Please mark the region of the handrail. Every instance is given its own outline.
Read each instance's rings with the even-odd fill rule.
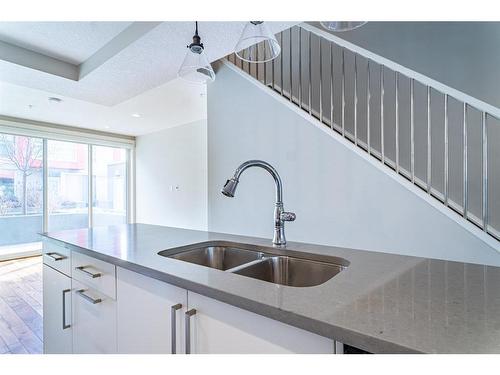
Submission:
[[[376,54],[317,27],[306,23],[301,23],[298,26],[304,29],[335,43],[340,46],[345,48],[350,51],[373,61],[390,69],[401,73],[408,77],[413,79],[442,93],[453,97],[460,101],[465,102],[482,112],[486,112],[500,120],[500,108],[494,106],[438,81],[388,59]]]

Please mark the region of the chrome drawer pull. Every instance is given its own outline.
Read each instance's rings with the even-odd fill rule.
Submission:
[[[171,307],[171,352],[172,354],[176,354],[176,311],[182,308],[182,304],[179,303],[172,306]]]
[[[86,300],[92,303],[93,304],[97,304],[102,302],[102,299],[100,298],[95,299],[91,297],[86,294],[85,293],[86,290],[84,289],[80,289],[82,290],[78,290],[76,293],[82,297]]]
[[[79,267],[75,267],[75,269],[80,271],[89,276],[92,278],[97,278],[102,276],[103,275],[99,272],[94,273],[86,270],[87,267],[91,267],[89,266],[77,266]]]
[[[190,320],[191,316],[195,315],[197,311],[195,310],[197,309],[192,309],[185,312],[185,353],[187,354],[191,354],[190,331],[191,331],[190,326]]]
[[[50,257],[55,261],[60,261],[66,259],[67,259],[67,257],[58,253],[54,252],[46,253],[46,255]]]
[[[71,327],[71,324],[66,324],[66,293],[70,292],[72,290],[70,289],[66,289],[62,291],[62,326],[63,330],[64,330]]]

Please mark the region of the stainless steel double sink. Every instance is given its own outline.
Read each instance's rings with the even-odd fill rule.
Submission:
[[[342,258],[293,251],[285,249],[269,248],[222,241],[212,241],[171,250],[165,250],[157,253],[162,256],[248,277],[276,284],[297,287],[309,287],[319,285],[329,280],[347,267],[350,263]]]

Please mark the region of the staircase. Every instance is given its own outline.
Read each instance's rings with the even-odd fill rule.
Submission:
[[[282,48],[280,57],[266,64],[252,64],[244,62],[234,54],[227,56],[227,60],[328,127],[370,155],[402,178],[411,182],[461,217],[477,226],[496,239],[500,240],[500,160],[500,110],[458,91],[307,24],[302,24],[278,33],[277,38]]]

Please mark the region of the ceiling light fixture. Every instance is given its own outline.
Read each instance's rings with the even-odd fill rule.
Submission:
[[[140,118],[141,116],[142,115],[138,113],[134,113],[130,115],[135,118]]]
[[[178,76],[190,82],[200,84],[205,84],[209,82],[213,82],[215,79],[215,73],[210,64],[204,52],[204,47],[200,37],[198,34],[198,22],[195,22],[195,33],[192,39],[193,40],[191,44],[187,46],[188,50],[181,66],[178,72]]]
[[[275,36],[263,21],[250,21],[245,26],[238,42],[235,47],[235,52],[238,57],[243,60],[252,63],[264,63],[274,59],[281,53],[281,48]]]
[[[368,22],[366,21],[321,21],[320,24],[326,29],[332,31],[339,32],[350,31],[362,26]]]

